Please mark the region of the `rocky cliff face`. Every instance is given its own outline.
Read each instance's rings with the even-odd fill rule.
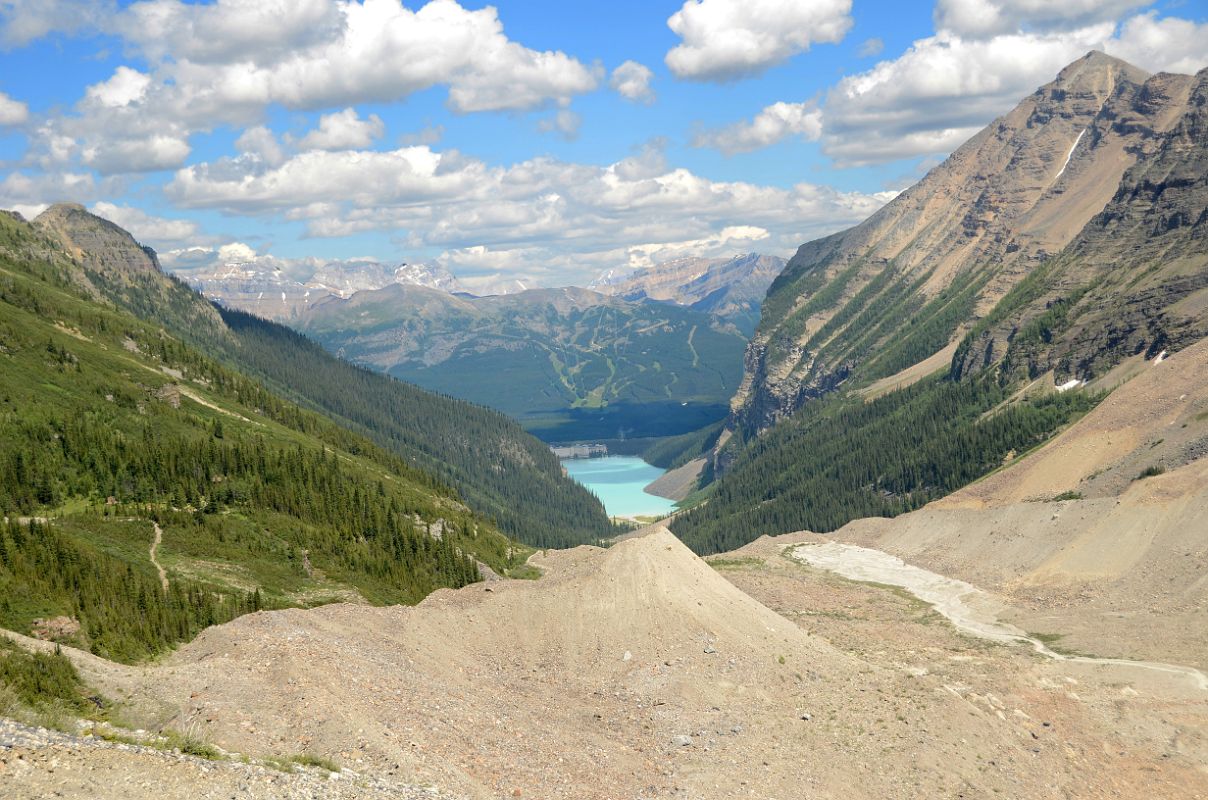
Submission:
[[[1107,206],[1090,221],[1065,251],[1039,269],[1030,284],[1019,289],[979,325],[957,354],[952,370],[962,376],[997,363],[1031,377],[1053,370],[1057,384],[1095,379],[1127,356],[1142,355],[1151,359],[1183,348],[1208,335],[1208,69],[1193,78],[1159,74],[1145,84],[1134,115],[1117,119],[1116,126],[1127,130],[1153,116],[1153,110],[1176,107],[1181,113],[1167,131],[1142,140],[1144,148],[1134,166],[1126,172]]]
[[[803,245],[768,292],[760,326],[746,353],[744,383],[733,404],[735,426],[750,433],[765,428],[795,410],[806,400],[848,385],[890,377],[956,344],[1015,287],[1068,246],[1109,203],[1133,201],[1118,194],[1127,171],[1156,157],[1174,131],[1183,125],[1195,81],[1191,76],[1152,75],[1100,53],[1090,53],[970,140],[924,178],[858,227]],[[1008,333],[1000,334],[988,357],[1000,359]]]
[[[34,220],[34,225],[57,240],[70,255],[87,269],[95,272],[127,276],[160,273],[159,263],[154,250],[139,244],[123,229],[111,222],[88,212],[81,204],[64,203],[51,206]]]

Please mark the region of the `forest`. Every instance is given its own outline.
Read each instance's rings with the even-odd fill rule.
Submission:
[[[745,443],[731,467],[710,488],[707,502],[676,519],[672,529],[700,555],[733,550],[761,536],[804,530],[828,533],[859,517],[898,515],[915,509],[978,478],[1047,440],[1059,429],[1091,409],[1102,397],[1079,391],[1023,397],[1011,403],[1012,391],[989,374],[962,382],[938,375],[867,403],[857,392],[807,402],[793,417]]]

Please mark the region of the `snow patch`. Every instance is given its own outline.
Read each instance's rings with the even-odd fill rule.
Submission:
[[[1082,381],[1076,378],[1074,378],[1064,383],[1055,387],[1055,388],[1058,393],[1062,393],[1075,388],[1085,385],[1085,381]]]
[[[1154,358],[1152,364],[1156,365],[1164,361],[1168,355],[1168,351],[1164,349]]]
[[[1063,175],[1067,168],[1078,145],[1086,132],[1086,129],[1083,129],[1075,140],[1068,153],[1061,169],[1053,181],[1055,181]]]

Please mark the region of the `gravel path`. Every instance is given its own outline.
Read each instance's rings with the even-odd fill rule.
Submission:
[[[169,581],[165,570],[157,559],[157,551],[162,542],[163,530],[158,524],[153,522],[154,532],[154,536],[149,553],[151,562],[157,568],[163,591],[167,592],[169,588]]]

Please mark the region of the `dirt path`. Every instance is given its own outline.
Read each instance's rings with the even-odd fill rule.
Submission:
[[[158,572],[163,591],[167,592],[169,588],[169,581],[165,570],[157,558],[157,552],[162,540],[163,530],[158,524],[153,522],[154,536],[149,552],[151,561],[156,568]]]
[[[879,583],[901,588],[932,606],[959,629],[978,637],[1002,643],[1027,643],[1039,654],[1058,661],[1149,670],[1188,678],[1199,690],[1208,692],[1208,675],[1192,667],[1153,662],[1069,655],[1056,652],[1022,630],[998,619],[1003,605],[991,595],[971,584],[944,576],[909,564],[897,557],[878,550],[837,542],[795,545],[790,554],[792,559],[852,580]]]

